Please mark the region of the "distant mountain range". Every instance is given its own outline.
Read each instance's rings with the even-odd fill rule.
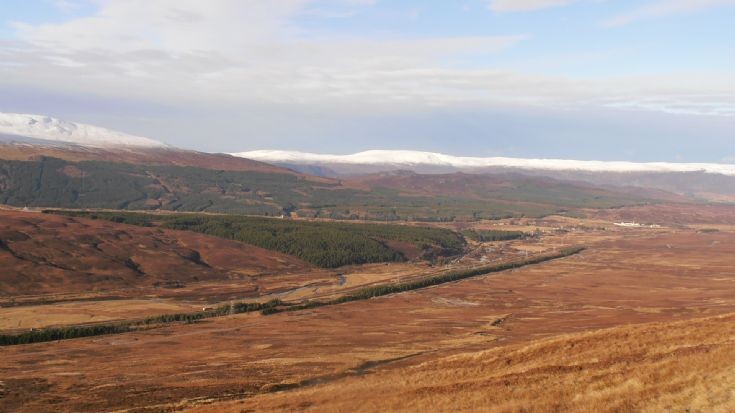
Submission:
[[[168,146],[163,143],[149,138],[136,136],[91,125],[66,121],[46,116],[28,114],[0,113],[0,134],[10,137],[30,138],[58,142],[63,142],[92,147],[131,147],[162,148]]]
[[[525,169],[532,170],[561,171],[663,173],[661,172],[701,172],[735,176],[735,165],[707,163],[673,163],[661,162],[641,163],[621,161],[591,161],[548,159],[533,159],[498,157],[462,157],[430,152],[403,150],[372,150],[346,155],[335,155],[319,154],[291,151],[268,150],[246,151],[231,155],[272,163],[285,163],[299,165],[321,165],[337,170],[347,170],[349,166],[374,166],[382,170],[434,168],[453,169],[459,171],[475,172],[495,168]]]
[[[584,210],[657,202],[681,202],[702,201],[735,202],[735,167],[731,165],[654,163],[650,164],[496,158],[467,158],[415,151],[370,151],[348,156],[305,154],[296,152],[260,151],[231,154],[206,153],[177,148],[152,139],[37,115],[0,114],[0,203],[18,206],[226,212],[261,215],[289,215],[343,219],[410,220],[436,220],[473,219],[545,215],[557,213],[584,214]]]
[[[532,159],[497,157],[460,157],[437,153],[401,150],[372,150],[349,155],[329,155],[288,151],[260,150],[236,153],[232,155],[278,165],[306,173],[332,177],[349,177],[400,170],[423,174],[452,173],[490,174],[511,173],[585,183],[608,188],[635,188],[666,191],[692,199],[719,202],[735,202],[735,164],[653,162],[649,163],[547,159]]]

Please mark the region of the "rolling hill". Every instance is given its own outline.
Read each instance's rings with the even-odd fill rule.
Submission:
[[[443,174],[457,172],[477,174],[494,174],[513,173],[586,183],[591,185],[615,190],[621,188],[636,188],[674,193],[690,199],[714,202],[735,202],[735,164],[652,162],[646,163],[567,160],[557,159],[532,159],[493,157],[484,158],[474,157],[461,157],[429,152],[409,151],[372,150],[348,155],[330,155],[285,151],[259,150],[232,154],[280,165],[288,165],[289,168],[323,174],[327,176],[349,176],[370,174],[398,170],[407,170],[424,174]]]
[[[323,167],[309,168],[298,162],[288,165],[301,171],[232,155],[203,153],[175,148],[149,138],[134,136],[102,128],[35,115],[0,114],[0,132],[5,136],[0,144],[0,203],[23,207],[39,207],[185,211],[279,216],[293,214],[297,216],[340,219],[444,221],[464,219],[540,216],[585,208],[608,208],[664,200],[680,200],[668,193],[620,188],[604,188],[586,183],[500,171],[492,174],[443,173],[435,174],[386,173],[342,179],[308,174],[335,175]],[[355,162],[375,161],[381,157],[395,165],[403,159],[415,166],[424,163],[452,164],[436,154],[418,157],[411,153],[381,153],[356,158]]]
[[[591,161],[548,159],[532,159],[497,157],[462,157],[430,152],[403,150],[373,150],[347,155],[329,155],[289,151],[261,150],[247,152],[233,153],[233,155],[270,162],[289,162],[297,164],[374,165],[379,168],[406,169],[413,167],[442,167],[457,170],[465,170],[498,167],[538,170],[602,172],[701,172],[712,173],[735,176],[735,165],[704,163],[681,163],[659,162],[641,163],[617,161]]]
[[[86,124],[71,122],[41,115],[6,113],[0,113],[0,134],[18,137],[69,143],[92,147],[131,147],[150,148],[167,147],[164,143],[149,138],[132,135],[96,126]]]
[[[409,220],[447,220],[547,215],[581,208],[605,208],[637,204],[670,198],[657,193],[641,194],[597,188],[591,185],[512,174],[486,175],[457,174],[441,175],[381,175],[349,180],[314,178],[296,173],[212,169],[200,167],[137,163],[115,163],[108,161],[71,161],[44,156],[28,160],[0,160],[0,203],[23,207],[46,207],[184,211],[230,213],[275,216],[293,214],[300,216],[342,219]],[[444,195],[437,193],[438,189],[448,189]]]
[[[0,275],[0,296],[39,294],[60,294],[107,291],[135,288],[172,287],[200,281],[220,281],[243,278],[248,276],[309,270],[310,265],[294,257],[242,243],[196,233],[156,228],[147,228],[104,221],[45,214],[5,210],[0,210],[0,267],[13,269]]]

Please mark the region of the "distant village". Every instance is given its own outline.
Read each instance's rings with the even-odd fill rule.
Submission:
[[[635,222],[617,222],[619,223],[614,223],[614,225],[619,227],[638,228],[661,228],[661,225],[653,224],[643,224]]]

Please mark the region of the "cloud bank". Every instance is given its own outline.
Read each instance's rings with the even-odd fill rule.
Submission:
[[[666,16],[694,12],[717,7],[735,5],[735,0],[661,0],[647,4],[620,15],[614,17],[604,22],[604,26],[613,27],[622,26],[642,20],[653,18],[658,18]]]
[[[392,111],[407,104],[428,107],[441,107],[461,105],[518,105],[568,108],[593,106],[721,116],[735,116],[735,75],[686,75],[665,77],[637,77],[582,80],[489,67],[463,67],[454,63],[457,57],[483,58],[522,45],[529,34],[517,33],[495,36],[467,36],[422,38],[329,36],[298,27],[292,22],[314,4],[308,0],[226,0],[203,2],[196,0],[112,0],[101,2],[97,14],[56,24],[15,24],[17,39],[0,42],[0,84],[31,85],[66,92],[77,92],[165,102],[190,102],[331,104],[360,107],[371,104]],[[528,10],[567,4],[570,0],[495,0],[490,7],[502,11]],[[373,1],[343,1],[341,7],[370,8]]]
[[[206,150],[239,150],[272,147],[320,151],[369,149],[371,145],[465,153],[555,156],[643,159],[670,159],[681,154],[701,159],[719,159],[734,152],[727,139],[735,121],[735,71],[728,69],[726,58],[710,58],[725,46],[716,43],[701,62],[658,53],[658,44],[642,46],[614,41],[605,48],[597,45],[596,38],[623,36],[646,25],[609,29],[600,26],[600,9],[635,15],[630,22],[666,14],[628,10],[624,4],[597,0],[474,0],[471,16],[461,5],[450,2],[414,10],[392,3],[369,0],[88,0],[57,2],[59,15],[48,23],[13,22],[11,35],[0,39],[0,111],[40,113],[114,128]],[[646,4],[685,4],[669,14],[700,10],[702,6],[679,0],[651,0]],[[583,14],[587,22],[574,21],[563,31],[557,25]],[[726,0],[702,0],[708,7],[722,7]],[[690,48],[701,47],[701,42],[683,45]],[[698,145],[700,137],[710,145]]]
[[[578,0],[494,0],[490,2],[489,7],[492,11],[499,12],[517,12],[532,11],[567,5],[572,4]]]

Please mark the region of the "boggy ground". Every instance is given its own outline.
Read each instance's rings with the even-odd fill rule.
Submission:
[[[346,396],[356,389],[357,375],[398,374],[424,368],[432,362],[463,353],[484,351],[486,366],[494,366],[500,353],[521,351],[528,344],[555,336],[637,323],[693,319],[735,311],[735,234],[727,232],[703,233],[683,229],[654,231],[570,232],[552,245],[584,243],[590,247],[583,254],[537,265],[412,292],[298,312],[272,315],[244,314],[213,319],[193,325],[176,325],[149,331],[0,348],[0,395],[0,411],[108,411],[128,408],[137,411],[166,411],[200,407],[210,409],[298,410],[310,406],[318,410],[322,401],[335,411],[343,408],[319,396],[321,387],[345,383]],[[288,391],[308,391],[314,385],[313,405],[294,405]],[[464,373],[447,373],[447,381],[439,381],[440,370],[432,370],[425,375],[436,378],[438,387],[463,377]],[[716,359],[721,365],[713,377],[720,378],[732,364],[729,352]],[[589,395],[608,370],[599,373],[585,378]],[[579,376],[561,362],[563,383],[572,383]],[[424,403],[412,389],[407,386],[405,402]],[[477,407],[490,400],[480,398],[476,389],[469,398]],[[638,358],[619,358],[635,372]],[[686,359],[668,357],[674,372]],[[490,383],[480,368],[475,383]],[[529,382],[544,384],[543,370],[535,379],[529,375]],[[614,373],[623,378],[630,370],[621,369]],[[605,358],[603,339],[596,345]],[[691,343],[710,343],[693,336]],[[693,382],[683,382],[681,389],[690,389]],[[671,399],[674,406],[684,406],[679,399]],[[277,390],[287,391],[273,396],[265,395]],[[618,395],[604,386],[599,391]],[[662,345],[668,345],[666,336],[660,336]],[[519,386],[519,392],[537,388]],[[534,366],[532,360],[518,366]],[[612,359],[625,352],[610,353]],[[245,401],[231,407],[232,400]]]

